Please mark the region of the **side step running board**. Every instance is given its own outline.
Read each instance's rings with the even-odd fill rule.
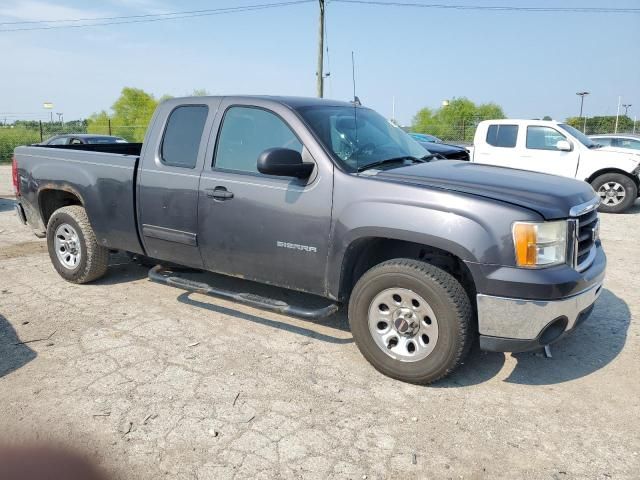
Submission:
[[[173,272],[164,269],[161,264],[149,269],[148,278],[152,281],[194,292],[234,301],[258,308],[268,310],[287,315],[295,316],[306,319],[317,319],[327,317],[338,311],[338,305],[332,304],[322,308],[314,309],[308,309],[289,305],[285,302],[249,293],[241,293],[215,288],[206,283],[194,281],[177,276],[173,276]]]

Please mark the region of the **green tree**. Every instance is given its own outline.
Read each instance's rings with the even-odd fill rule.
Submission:
[[[582,131],[585,128],[585,133],[589,135],[594,134],[598,134],[613,133],[615,130],[616,116],[596,116],[587,118],[582,117],[570,117],[566,119],[566,123]],[[618,132],[631,132],[633,129],[634,123],[632,119],[624,115],[618,117]]]
[[[456,141],[471,142],[478,122],[485,119],[497,119],[506,117],[500,106],[494,103],[489,103],[477,105],[469,99],[462,97],[453,99],[442,107],[434,111],[424,108],[418,111],[413,120],[412,130],[421,133],[428,133],[449,141]]]
[[[212,94],[205,89],[194,89],[192,93],[191,92],[191,96],[209,96]]]
[[[107,112],[103,110],[103,111],[96,113],[92,114],[87,120],[87,132],[95,134],[109,134],[109,116]]]
[[[132,142],[142,142],[148,125],[158,102],[153,95],[148,93],[141,89],[125,87],[116,101],[111,107],[112,115],[105,111],[94,113],[88,120],[88,131],[91,133],[99,133],[104,134],[109,133],[109,120],[111,125],[111,135],[120,136]]]

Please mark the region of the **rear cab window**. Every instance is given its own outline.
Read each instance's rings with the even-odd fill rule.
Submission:
[[[486,141],[490,146],[505,148],[513,148],[516,146],[518,133],[518,125],[496,124],[488,126]]]
[[[161,160],[165,165],[193,169],[196,165],[200,145],[209,108],[205,105],[183,105],[175,108],[169,116],[165,129],[161,146]]]

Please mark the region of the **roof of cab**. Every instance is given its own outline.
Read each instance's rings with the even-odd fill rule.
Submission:
[[[182,102],[187,103],[197,102],[198,100],[202,101],[203,98],[232,100],[243,100],[241,101],[253,100],[263,102],[271,102],[284,105],[294,109],[312,106],[346,106],[353,107],[353,103],[343,101],[312,97],[279,96],[257,95],[222,95],[218,96],[182,97],[174,97],[165,101],[178,104]]]
[[[530,125],[534,124],[540,126],[555,126],[564,123],[553,120],[522,119],[497,119],[493,120],[485,120],[479,123],[489,124],[512,125]]]

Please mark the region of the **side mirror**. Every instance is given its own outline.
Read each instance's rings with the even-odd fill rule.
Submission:
[[[556,147],[557,150],[567,152],[572,150],[572,146],[570,142],[566,140],[561,140],[557,142]]]
[[[257,168],[260,173],[269,175],[295,177],[303,179],[310,177],[315,165],[312,163],[304,162],[299,151],[283,148],[270,148],[262,152],[259,156],[257,162]]]

